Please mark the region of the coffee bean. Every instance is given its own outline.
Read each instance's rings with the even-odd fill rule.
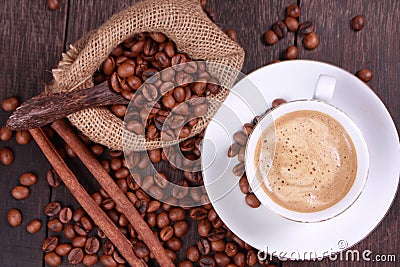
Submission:
[[[150,252],[146,245],[142,242],[140,241],[135,244],[133,249],[135,254],[138,258],[144,258],[148,256]]]
[[[82,262],[84,255],[83,250],[80,248],[75,248],[71,250],[68,255],[68,262],[71,264],[80,264],[78,263]]]
[[[225,31],[225,32],[230,39],[236,42],[237,42],[237,35],[236,31],[232,29],[229,29]]]
[[[200,267],[216,267],[217,265],[213,257],[209,256],[202,255],[200,259],[199,264]]]
[[[168,215],[170,220],[174,222],[184,220],[186,216],[186,211],[183,209],[179,207],[176,207],[170,210]]]
[[[74,228],[72,224],[71,224],[64,226],[64,236],[69,239],[73,239],[77,236],[76,235]]]
[[[276,33],[274,31],[270,30],[266,32],[265,32],[263,36],[264,40],[267,45],[273,45],[277,43],[278,41],[278,37]]]
[[[257,197],[254,194],[250,193],[252,194],[247,194],[245,198],[245,200],[248,206],[252,207],[253,208],[258,208],[261,204]]]
[[[126,262],[126,261],[116,250],[113,254],[113,257],[116,262],[120,264],[125,264]]]
[[[29,188],[25,186],[19,185],[20,186],[16,186],[12,189],[11,194],[13,197],[14,198],[18,200],[26,199],[29,196],[30,192]]]
[[[206,255],[210,253],[211,251],[211,244],[209,240],[207,238],[201,237],[197,244],[197,247],[199,251],[202,255]]]
[[[176,237],[173,237],[171,238],[167,241],[166,242],[167,247],[171,250],[173,251],[177,251],[181,249],[182,248],[182,244],[181,240]]]
[[[214,258],[217,265],[218,266],[225,266],[230,263],[230,258],[224,253],[219,252],[214,255]]]
[[[83,227],[86,231],[87,232],[91,231],[93,227],[93,224],[91,220],[88,216],[83,216],[80,221]]]
[[[272,103],[272,108],[275,108],[281,105],[282,104],[286,103],[287,102],[286,100],[281,98],[276,98],[278,99],[274,99]]]
[[[310,21],[306,21],[302,22],[299,26],[299,32],[304,35],[306,35],[312,33],[314,30],[314,24]]]
[[[54,236],[50,236],[43,240],[42,245],[42,250],[45,252],[50,252],[54,250],[58,244],[58,237]]]
[[[248,194],[250,191],[250,186],[246,176],[242,176],[240,180],[239,181],[239,185],[240,189],[243,194]]]
[[[89,237],[86,241],[84,249],[86,254],[96,254],[98,251],[100,247],[100,243],[99,240],[95,237]]]
[[[47,204],[44,210],[44,213],[47,215],[45,216],[49,216],[49,217],[58,215],[61,210],[61,204],[58,202],[51,202]]]
[[[373,74],[371,70],[364,68],[365,69],[360,69],[360,70],[356,72],[356,76],[360,79],[365,82],[368,82],[372,80],[373,76]]]
[[[198,248],[197,247],[193,245],[194,246],[191,246],[187,249],[186,254],[187,259],[191,261],[192,262],[196,262],[198,261],[200,257],[200,253]]]
[[[74,230],[78,235],[83,236],[87,236],[88,234],[88,232],[83,226],[80,222],[76,222],[73,227],[74,227]]]
[[[103,251],[105,255],[111,255],[113,254],[115,250],[114,246],[110,240],[106,240],[103,244]]]
[[[50,10],[54,10],[53,11],[58,9],[61,5],[61,0],[47,0],[46,3],[47,1],[47,5]],[[53,264],[52,266],[54,266]]]
[[[115,260],[114,260],[112,256],[106,255],[102,255],[100,258],[100,262],[103,266],[108,267],[117,267],[118,265]]]
[[[60,256],[53,252],[48,252],[50,253],[46,253],[44,257],[45,262],[50,266],[57,266],[61,265],[62,260]]]
[[[9,130],[7,126],[1,126],[0,131],[0,140],[3,141],[7,141],[11,139],[13,134],[13,133],[10,129]]]
[[[198,229],[198,234],[201,236],[206,237],[209,233],[212,227],[211,223],[207,218],[203,218],[205,219],[200,220],[198,224],[197,231]]]
[[[185,261],[178,263],[178,265],[176,266],[181,267],[193,267],[193,264],[189,261]]]
[[[240,267],[244,267],[246,263],[246,257],[244,253],[242,252],[238,252],[234,257],[234,263],[238,266]]]
[[[65,224],[70,222],[72,219],[72,214],[73,216],[71,208],[67,207],[65,207],[61,209],[59,215],[59,220],[63,223]]]
[[[125,105],[112,105],[111,108],[111,112],[118,117],[122,118],[123,117],[125,116],[127,108]]]
[[[282,38],[286,37],[288,29],[287,28],[286,24],[282,21],[278,21],[273,24],[272,29],[278,37],[278,38]]]
[[[15,209],[10,209],[7,214],[7,219],[10,226],[15,227],[21,224],[22,222],[22,214],[19,210]]]
[[[258,261],[256,252],[253,250],[249,250],[246,255],[246,264],[250,266],[257,264],[257,260]]]
[[[153,56],[157,51],[158,46],[156,42],[152,41],[154,40],[150,38],[146,40],[144,44],[143,51],[144,55],[149,56]]]
[[[175,54],[171,59],[171,64],[174,70],[178,71],[182,71],[185,67],[184,63],[186,62],[186,56],[182,54]],[[179,65],[180,64],[182,65]]]
[[[85,255],[83,258],[82,263],[86,266],[91,266],[95,265],[98,261],[98,256],[96,255]]]
[[[286,9],[287,14],[288,16],[296,18],[300,16],[300,9],[298,5],[294,4],[290,4]]]
[[[296,18],[292,17],[288,17],[284,19],[286,20],[284,21],[287,27],[290,32],[296,32],[298,30],[299,24],[298,20]]]
[[[55,252],[60,256],[65,256],[72,250],[73,246],[67,243],[62,243],[64,244],[60,244],[55,248]]]
[[[298,50],[296,46],[290,46],[285,50],[284,54],[284,58],[287,59],[296,59],[298,54]]]
[[[31,136],[29,132],[27,131],[18,131],[16,134],[15,139],[17,143],[21,145],[25,145],[29,143],[31,139]]]
[[[237,143],[244,146],[247,144],[248,137],[241,131],[236,132],[233,136],[233,140]]]
[[[31,221],[27,224],[26,228],[27,232],[33,234],[37,232],[41,229],[42,223],[40,219],[35,219]]]
[[[144,127],[142,123],[140,121],[136,120],[132,120],[128,122],[127,121],[126,128],[129,131],[131,131],[139,135],[144,133]]]
[[[209,210],[208,213],[207,217],[210,222],[212,222],[218,218],[218,216],[215,210],[215,208],[214,210],[213,208]]]
[[[220,89],[221,89],[219,85],[218,81],[211,79],[210,79],[208,84],[207,85],[207,91],[214,95],[219,93]]]
[[[190,210],[190,217],[194,220],[201,220],[207,217],[207,210],[205,208],[201,207],[195,207]]]
[[[7,147],[3,147],[5,148],[0,149],[0,161],[3,165],[7,166],[11,164],[14,160],[14,155],[11,149]]]
[[[9,97],[11,98],[4,99],[2,102],[2,106],[3,110],[8,111],[12,111],[16,109],[19,105],[19,102],[17,98],[15,97]]]
[[[219,240],[210,242],[212,243],[211,244],[212,251],[217,252],[223,252],[225,248],[225,241],[222,239]]]
[[[20,183],[24,186],[31,186],[35,184],[36,184],[37,180],[37,176],[35,174],[28,172],[23,174],[22,174],[19,179]]]
[[[54,169],[52,169],[52,168],[48,170],[46,174],[46,179],[50,187],[56,188],[60,186],[62,182],[60,178],[57,173],[56,173]]]
[[[307,34],[303,40],[303,43],[306,49],[312,50],[316,48],[317,47],[319,43],[319,39],[317,35],[313,32],[308,34]]]
[[[232,173],[236,176],[240,177],[244,174],[245,170],[245,166],[243,162],[242,162],[238,164],[234,166],[234,167],[232,171]]]
[[[244,162],[245,158],[245,152],[246,148],[245,146],[241,146],[238,153],[237,157],[239,162]]]
[[[49,220],[47,224],[48,229],[53,232],[61,232],[63,229],[63,225],[59,220],[58,218],[54,218],[50,220]]]
[[[229,147],[228,152],[228,157],[230,157],[231,158],[236,156],[239,151],[240,147],[240,145],[236,143],[234,143]]]
[[[85,246],[87,238],[85,237],[87,236],[76,236],[72,241],[72,243],[73,247],[82,248]]]
[[[211,230],[207,236],[207,238],[211,241],[215,241],[220,240],[224,238],[226,234],[226,230],[225,230],[221,228],[215,228]]]
[[[161,230],[159,234],[161,240],[163,241],[167,241],[172,238],[174,234],[174,230],[172,226],[166,225],[168,226],[164,226]]]
[[[351,21],[351,26],[354,31],[359,31],[363,28],[365,24],[365,20],[363,16],[362,15],[358,15],[354,17]]]
[[[182,220],[177,222],[173,225],[174,231],[176,237],[182,237],[187,233],[189,229],[189,225],[186,221]]]
[[[157,216],[157,224],[158,228],[162,229],[164,227],[168,225],[169,225],[170,221],[169,216],[168,218],[168,213],[164,211],[160,213]]]

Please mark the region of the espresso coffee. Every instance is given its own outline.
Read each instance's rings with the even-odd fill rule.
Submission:
[[[298,212],[316,212],[329,208],[344,198],[352,186],[356,176],[357,166],[357,155],[352,140],[342,125],[329,115],[317,111],[307,110],[300,110],[283,115],[266,128],[258,141],[255,153],[255,163],[257,179],[261,180],[262,187],[268,196],[277,204],[287,209]]]

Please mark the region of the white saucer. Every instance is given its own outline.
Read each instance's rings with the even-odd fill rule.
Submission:
[[[230,94],[207,128],[204,138],[202,152],[203,175],[208,195],[217,212],[226,225],[238,236],[253,247],[283,258],[304,260],[327,256],[352,246],[367,236],[380,222],[388,211],[395,196],[399,181],[400,167],[400,148],[398,134],[388,111],[372,90],[361,82],[353,75],[335,66],[315,61],[293,60],[266,66],[248,75],[248,80],[242,80],[232,89]],[[279,98],[290,100],[312,98],[314,87],[320,74],[327,74],[337,78],[336,89],[332,104],[347,113],[362,131],[370,154],[370,170],[366,185],[358,200],[346,211],[337,217],[327,221],[315,223],[299,223],[282,218],[263,206],[253,209],[247,206],[238,185],[239,178],[234,176],[231,170],[239,161],[227,157],[227,151],[232,142],[233,133],[241,129],[242,125],[265,111],[274,99]]]

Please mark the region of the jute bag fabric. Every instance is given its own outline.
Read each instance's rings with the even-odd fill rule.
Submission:
[[[222,88],[218,94],[206,96],[214,100],[209,107],[208,116],[200,119],[198,124],[193,127],[190,137],[196,135],[206,127],[211,117],[226,98],[235,79],[235,73],[241,70],[244,59],[244,51],[237,43],[233,41],[208,18],[196,0],[150,0],[137,3],[113,16],[97,29],[87,34],[71,46],[67,52],[62,54],[62,58],[57,67],[52,71],[54,78],[53,82],[45,88],[47,92],[56,92],[77,90],[94,86],[92,77],[115,47],[123,41],[136,33],[147,32],[162,32],[176,43],[178,51],[185,53],[194,60],[199,59],[219,64],[224,67],[209,68],[209,72],[219,78]],[[107,107],[84,109],[68,116],[69,121],[93,141],[106,146],[114,150],[123,150],[123,143],[128,144],[128,150],[139,151],[154,149],[179,143],[182,139],[167,142],[160,139],[148,140],[142,135],[137,135],[124,129],[124,122],[113,114]],[[130,142],[123,142],[123,138]]]

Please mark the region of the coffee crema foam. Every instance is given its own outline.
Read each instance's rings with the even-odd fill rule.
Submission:
[[[317,111],[307,110],[302,110],[286,114],[279,118],[271,125],[265,129],[258,141],[255,153],[255,163],[257,179],[259,179],[266,194],[277,204],[287,209],[298,212],[316,212],[329,208],[344,198],[350,189],[355,179],[357,168],[357,157],[353,142],[344,128],[337,120],[326,114]]]

